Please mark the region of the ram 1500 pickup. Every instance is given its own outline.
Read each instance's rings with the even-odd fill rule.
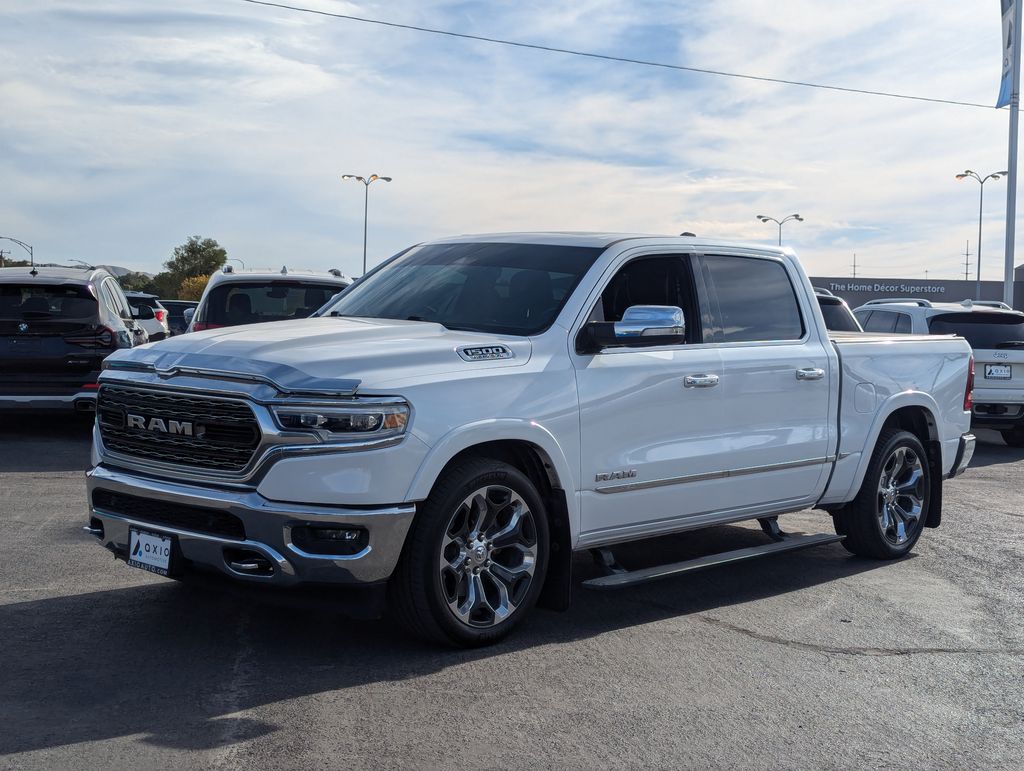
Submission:
[[[569,599],[573,551],[593,550],[607,572],[583,583],[593,588],[624,586],[735,559],[839,540],[852,553],[885,560],[907,555],[924,530],[940,523],[943,480],[962,472],[971,458],[972,359],[968,343],[956,337],[829,333],[802,265],[791,250],[676,237],[542,233],[452,238],[411,247],[368,273],[313,318],[200,332],[116,353],[107,359],[98,394],[92,469],[88,475],[89,533],[130,565],[180,579],[207,571],[258,587],[312,585],[357,586],[423,637],[465,646],[489,643],[507,634],[537,604],[565,608]],[[745,520],[760,520],[766,545],[631,572],[619,566],[611,549],[619,543]],[[778,514],[820,508],[833,519],[835,534],[786,535],[777,526]]]

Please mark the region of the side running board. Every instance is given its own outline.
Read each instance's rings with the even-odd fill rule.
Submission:
[[[587,588],[597,590],[609,590],[638,585],[673,576],[774,554],[798,550],[841,541],[844,535],[828,534],[796,535],[781,534],[781,538],[767,544],[708,555],[689,560],[630,571],[622,569],[616,564],[609,574],[584,581],[582,585]],[[603,550],[605,553],[598,562],[607,565],[610,554]]]

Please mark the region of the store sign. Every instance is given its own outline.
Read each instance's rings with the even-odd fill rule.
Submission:
[[[885,293],[891,293],[895,295],[946,294],[946,286],[935,284],[887,283],[859,283],[855,281],[849,282],[829,282],[826,288],[833,293],[852,292]]]

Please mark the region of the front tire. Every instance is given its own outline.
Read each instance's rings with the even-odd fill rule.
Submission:
[[[928,516],[930,500],[931,471],[924,446],[914,434],[898,429],[887,429],[879,438],[861,487],[855,499],[834,514],[836,531],[845,535],[843,546],[855,555],[880,559],[894,559],[902,557],[911,551],[920,536]]]
[[[480,458],[467,460],[447,470],[417,512],[400,561],[389,585],[390,608],[398,621],[417,636],[436,642],[470,648],[493,643],[507,636],[535,606],[546,574],[550,540],[547,515],[538,491],[527,476],[514,467],[498,461]]]

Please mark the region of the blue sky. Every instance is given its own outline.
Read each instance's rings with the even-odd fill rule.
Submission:
[[[953,178],[966,167],[986,172],[1005,168],[1008,114],[1002,111],[901,101],[616,64],[433,36],[222,0],[0,0],[0,233],[31,242],[42,260],[77,258],[156,271],[177,244],[193,233],[214,237],[249,265],[332,268],[360,272],[363,188],[339,181],[342,173],[391,175],[370,190],[370,263],[415,242],[452,234],[512,230],[604,230],[705,235],[774,242],[775,231],[754,217],[800,212],[807,221],[787,225],[786,238],[815,274],[847,275],[855,251],[860,275],[961,278],[965,241],[976,250],[978,187]],[[303,0],[299,5],[410,24],[685,65],[994,104],[1001,60],[998,0],[934,0],[928,3],[732,0],[487,2]],[[984,278],[1001,279],[1005,184],[986,184]]]

